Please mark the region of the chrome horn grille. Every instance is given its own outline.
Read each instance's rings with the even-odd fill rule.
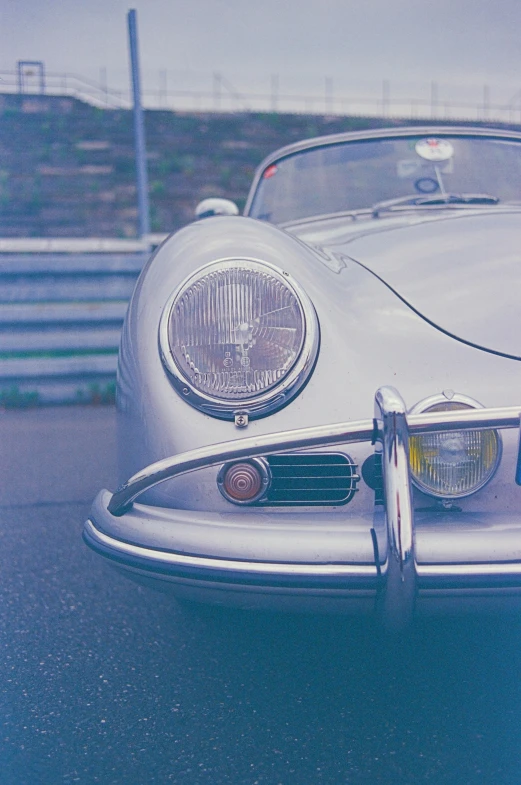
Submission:
[[[342,453],[297,453],[293,454],[270,455],[265,458],[269,466],[271,477],[270,487],[265,497],[256,504],[260,505],[279,506],[283,505],[302,506],[335,506],[348,504],[356,493],[359,477],[356,472],[357,466],[349,457]]]

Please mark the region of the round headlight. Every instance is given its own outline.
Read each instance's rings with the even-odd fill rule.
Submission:
[[[413,436],[409,439],[410,468],[413,482],[424,493],[441,498],[450,499],[468,496],[483,487],[493,476],[499,464],[501,453],[501,441],[497,430],[467,430],[435,433]],[[446,411],[474,408],[482,408],[480,404],[466,397],[457,395],[451,400],[429,399],[418,404],[412,409],[410,413]]]
[[[286,402],[297,393],[311,373],[318,349],[318,325],[315,312],[309,298],[287,274],[271,265],[251,260],[232,259],[216,262],[204,267],[184,282],[167,303],[160,326],[160,343],[164,362],[176,386],[187,401],[215,416],[231,419],[237,411],[246,411],[252,416],[265,414]]]

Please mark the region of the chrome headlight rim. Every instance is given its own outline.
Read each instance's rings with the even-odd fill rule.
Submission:
[[[472,489],[455,494],[437,493],[419,480],[411,470],[410,474],[412,483],[418,490],[429,497],[441,500],[456,501],[473,495],[484,488],[494,477],[501,462],[503,447],[502,437],[498,429],[488,428],[481,431],[492,431],[495,436],[497,447],[496,458],[492,467],[480,483],[475,485]],[[434,406],[441,404],[461,403],[473,409],[483,409],[485,406],[472,397],[458,393],[454,393],[449,397],[444,394],[437,394],[423,399],[409,409],[409,414],[417,414],[427,412]],[[419,436],[410,438],[422,438]]]
[[[313,303],[305,291],[287,271],[271,263],[258,258],[237,256],[217,259],[203,265],[186,277],[168,298],[162,312],[159,327],[159,348],[163,364],[175,389],[186,402],[208,415],[225,420],[234,420],[237,415],[246,415],[251,419],[264,417],[285,406],[302,390],[312,374],[318,357],[320,341],[320,331],[318,319]],[[289,371],[279,383],[262,393],[241,400],[217,398],[197,388],[190,379],[179,367],[174,358],[169,341],[169,328],[171,315],[177,301],[186,288],[205,275],[226,268],[233,268],[239,266],[253,270],[267,272],[285,285],[296,299],[303,322],[304,336],[298,355]]]

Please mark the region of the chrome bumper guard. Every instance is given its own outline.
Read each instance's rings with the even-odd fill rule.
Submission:
[[[246,438],[195,450],[156,462],[133,476],[113,494],[107,509],[114,516],[123,516],[143,492],[162,482],[186,473],[221,464],[228,461],[261,456],[266,454],[368,441],[381,443],[385,507],[386,553],[376,553],[376,568],[381,580],[378,603],[383,622],[387,627],[398,629],[409,623],[412,616],[417,590],[418,573],[414,549],[414,520],[409,462],[409,437],[413,435],[444,431],[516,428],[520,426],[521,406],[489,409],[468,409],[412,414],[407,415],[405,403],[394,387],[382,387],[375,394],[375,419],[301,429],[262,436]],[[467,565],[470,575],[475,567],[492,575],[519,573],[521,581],[521,562],[507,565]],[[433,565],[434,573],[442,575],[445,565]],[[521,465],[519,461],[516,481],[521,485]]]

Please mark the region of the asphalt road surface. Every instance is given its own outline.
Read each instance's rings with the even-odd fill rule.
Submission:
[[[136,586],[108,567],[82,544],[80,533],[91,500],[100,486],[115,487],[115,436],[113,408],[62,408],[0,413],[0,647],[1,785],[56,785],[60,783],[147,785],[153,783],[260,785],[354,785],[435,783],[439,785],[519,785],[521,781],[521,618],[419,621],[403,640],[391,642],[366,624],[343,619],[212,612],[197,615],[165,596]]]

